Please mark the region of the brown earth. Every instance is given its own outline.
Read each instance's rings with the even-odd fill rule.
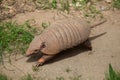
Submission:
[[[65,79],[66,80],[71,80],[71,78],[79,77],[83,79],[81,80],[104,80],[105,78],[105,74],[108,70],[108,67],[110,63],[112,64],[113,68],[117,69],[115,70],[120,70],[120,46],[120,11],[116,11],[108,10],[109,11],[104,11],[102,12],[104,17],[107,19],[107,22],[92,29],[91,31],[92,31],[90,36],[93,37],[98,35],[105,32],[107,33],[99,37],[93,39],[93,38],[91,40],[93,49],[94,50],[90,51],[85,50],[78,46],[74,48],[61,52],[60,55],[56,56],[56,58],[47,63],[43,66],[39,67],[39,70],[37,71],[33,71],[32,66],[37,62],[35,61],[31,62],[27,62],[25,61],[29,58],[25,57],[20,59],[16,61],[14,56],[12,56],[12,60],[11,64],[8,62],[6,60],[4,64],[6,68],[3,68],[3,66],[1,66],[0,73],[4,73],[5,74],[14,80],[19,80],[20,78],[21,77],[28,74],[32,74],[34,78],[34,80],[56,80],[57,77],[64,77]],[[39,27],[41,27],[42,22],[53,23],[54,21],[62,19],[73,16],[74,15],[70,15],[58,13],[55,11],[45,11],[39,10],[41,11],[37,11],[31,12],[18,14],[11,20],[15,21],[15,19],[18,23],[22,23],[27,20],[32,19],[34,19],[36,22],[32,25]],[[80,17],[80,14],[76,12],[75,16]],[[17,59],[18,58],[22,57],[22,55],[17,55]]]

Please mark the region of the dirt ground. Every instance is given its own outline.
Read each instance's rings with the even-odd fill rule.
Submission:
[[[3,66],[0,66],[0,73],[4,73],[5,74],[14,80],[19,80],[20,78],[21,77],[28,74],[32,74],[34,78],[34,80],[56,80],[56,78],[58,78],[62,77],[66,80],[69,80],[76,77],[80,77],[83,80],[105,80],[105,74],[107,73],[109,64],[111,63],[114,69],[115,68],[116,70],[120,70],[120,26],[120,11],[114,11],[110,10],[106,11],[102,11],[103,15],[107,20],[108,21],[101,25],[92,29],[90,37],[94,37],[102,33],[106,32],[107,33],[99,37],[93,39],[90,38],[91,40],[92,45],[93,49],[92,51],[85,50],[78,46],[71,49],[69,49],[60,53],[60,55],[56,56],[57,57],[47,63],[43,66],[39,67],[39,70],[37,71],[33,71],[32,66],[37,62],[35,61],[31,62],[27,62],[27,57],[22,58],[16,61],[15,62],[15,57],[13,56],[11,64],[6,61],[5,63],[5,67],[7,68],[3,68]],[[18,14],[14,17],[12,19],[14,22],[15,20],[19,23],[22,23],[27,20],[32,19],[34,19],[36,22],[33,24],[32,25],[39,27],[41,27],[42,22],[52,23],[57,20],[64,19],[67,17],[71,17],[71,15],[61,14],[51,10],[52,11],[39,11],[35,10],[37,11],[31,12]],[[19,58],[23,55],[17,55],[17,58]],[[80,16],[79,14],[78,16],[76,12],[77,17],[81,17]]]

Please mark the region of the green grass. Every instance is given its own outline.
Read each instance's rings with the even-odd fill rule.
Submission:
[[[14,22],[0,22],[0,62],[2,61],[3,55],[14,53],[16,54],[19,53],[24,54],[26,49],[27,49],[27,48],[29,44],[33,38],[34,36],[34,32],[36,32],[36,29],[34,29],[30,26],[28,22],[23,23],[25,24],[19,25]]]
[[[102,16],[102,15],[99,10],[98,11],[94,5],[92,5],[88,8],[90,9],[85,10],[84,13],[84,17],[90,17],[95,18],[98,14]]]
[[[70,76],[70,80],[82,80],[81,77],[83,75],[79,75],[71,77]]]
[[[57,7],[57,1],[56,0],[52,0],[51,7],[52,5],[52,8],[56,9]]]
[[[61,8],[62,11],[67,11],[68,14],[70,10],[70,4],[69,0],[63,0],[59,3],[61,3],[62,10]]]
[[[32,70],[35,72],[39,71],[39,67],[33,66],[32,65]]]
[[[120,72],[115,71],[112,66],[113,65],[109,64],[109,71],[107,75],[105,80],[120,80]],[[25,76],[20,79],[21,80],[34,80],[32,76],[29,74]],[[69,77],[69,80],[82,80],[81,77],[83,75],[79,75],[77,76]],[[0,74],[0,80],[11,80],[13,79],[8,79],[8,77],[6,75]],[[56,80],[67,80],[65,78],[61,76],[62,77],[56,77]]]
[[[72,0],[72,1],[74,8],[78,10],[79,9],[84,9],[89,1],[90,0]]]
[[[70,73],[72,71],[69,67],[65,69],[65,72]]]
[[[3,0],[0,0],[1,3]]]
[[[113,68],[111,64],[109,64],[109,73],[106,78],[106,80],[120,80],[120,72],[116,72]]]
[[[36,5],[36,6],[41,8],[42,9],[56,9],[64,11],[67,11],[69,14],[70,8],[70,7],[74,7],[74,9],[78,9],[78,8],[82,9],[86,7],[86,4],[90,1],[88,0],[50,0],[52,1],[46,0],[33,0],[33,1]],[[71,6],[69,5],[72,4]],[[37,3],[39,4],[36,4]],[[78,4],[79,4],[79,5],[78,6]],[[58,5],[59,5],[59,6],[58,7]]]
[[[0,80],[8,80],[8,79],[6,75],[0,74]]]
[[[34,80],[32,76],[29,74],[19,79],[20,80]],[[1,74],[0,74],[0,80],[13,80],[9,78],[5,75]]]
[[[114,8],[120,9],[120,0],[113,0],[113,4],[112,4]]]
[[[56,80],[66,80],[62,77],[56,77]]]
[[[78,76],[69,77],[69,80],[81,80],[81,76],[82,75]],[[65,78],[61,76],[62,77],[56,77],[56,80],[67,80]]]
[[[25,76],[19,80],[34,80],[30,74],[26,75],[28,76]]]
[[[92,17],[92,18],[98,15],[99,13],[100,15],[100,11],[98,10],[97,9],[95,5],[94,5],[92,1],[88,0],[54,0],[48,1],[50,0],[43,0],[45,1],[41,0],[34,0],[34,2],[39,3],[35,6],[40,5],[37,7],[40,7],[42,9],[55,9],[60,11],[64,11],[65,12],[70,13],[71,8],[78,11],[83,11],[85,17]],[[86,4],[90,3],[90,5],[89,6]]]
[[[72,11],[73,9],[81,12],[82,11],[85,15],[86,16],[88,17],[95,16],[100,12],[96,9],[96,6],[93,7],[93,5],[95,5],[93,1],[91,0],[31,0],[31,3],[35,4],[34,7],[35,5],[36,9],[44,9],[42,10],[48,9],[53,10],[51,9],[56,9],[58,11],[62,11],[68,13],[70,13],[71,9]],[[8,6],[4,6],[5,9],[3,10],[8,9],[9,11]],[[92,6],[89,6],[88,8],[88,3],[92,4]],[[113,3],[118,5],[118,2],[117,4],[118,0],[117,2],[113,1],[116,3]],[[26,3],[27,5],[27,2]]]
[[[50,27],[50,23],[48,23],[42,22],[42,26],[44,29],[48,27],[49,25]]]

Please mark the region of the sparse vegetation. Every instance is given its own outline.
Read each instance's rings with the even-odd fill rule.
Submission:
[[[56,9],[57,7],[57,1],[56,0],[52,0],[52,4],[51,2],[52,8]]]
[[[71,69],[69,67],[64,70],[68,73],[71,72]]]
[[[120,9],[120,0],[113,0],[113,4],[112,4],[114,8]]]
[[[100,13],[96,8],[96,7],[92,2],[92,0],[32,0],[28,1],[23,1],[22,3],[31,7],[30,5],[29,4],[30,2],[33,7],[31,8],[35,8],[33,9],[30,8],[30,10],[34,11],[36,9],[40,10],[41,9],[45,10],[46,9],[51,9],[49,10],[53,9],[56,9],[58,11],[63,11],[69,13],[70,13],[71,9],[72,11],[73,9],[84,13],[85,15],[85,16],[89,17],[87,16],[91,17],[91,14],[93,17],[93,15],[95,16]],[[14,8],[13,13],[11,13],[9,12],[11,8],[9,7],[11,6],[6,6],[10,3],[6,1],[6,5],[3,5],[1,8],[2,11],[1,12],[2,15],[1,15],[0,19],[9,18],[14,16],[12,15],[16,15],[14,14],[18,12],[17,11],[19,12],[21,12],[17,10],[19,10],[19,7],[19,5],[18,8]],[[118,0],[114,0],[113,4],[116,8],[116,6],[118,7],[120,2]],[[24,7],[23,8],[20,8],[21,11],[23,12],[27,11],[26,10],[26,8],[24,8],[25,7],[27,6],[23,6]],[[8,15],[7,13],[4,13],[4,11],[6,8],[10,16],[6,16],[4,15]],[[18,5],[17,3],[17,0],[14,1],[16,2],[12,1],[14,2],[11,1],[11,3]],[[5,8],[2,8],[3,7]]]
[[[81,75],[76,76],[70,77],[70,80],[81,80]]]
[[[81,76],[82,75],[78,76],[69,77],[69,80],[81,80]],[[56,80],[67,80],[63,77],[56,77]]]
[[[32,3],[30,4],[34,6],[31,8],[35,8],[30,10],[41,9],[48,9],[52,10],[50,9],[55,9],[59,11],[64,11],[68,13],[70,13],[71,9],[73,10],[73,9],[84,13],[83,15],[86,17],[95,17],[95,16],[100,14],[101,12],[98,10],[97,9],[95,4],[93,3],[99,1],[104,1],[102,0],[32,0],[28,1],[23,1],[23,4],[30,6],[30,5],[27,4]],[[1,15],[0,19],[4,19],[2,18],[1,17],[5,17],[6,19],[5,14],[4,12],[4,15],[1,13],[5,11],[4,10],[6,11],[7,8],[7,10],[10,16],[10,14],[12,15],[7,18],[12,17],[13,17],[14,13],[9,13],[10,9],[10,6],[6,6],[10,3],[6,1],[6,5],[1,5],[1,10],[2,10],[0,13],[3,15]],[[120,9],[120,0],[113,0],[108,4],[112,4],[113,7],[119,9]],[[10,2],[15,5],[16,4],[17,6],[17,0],[14,1],[16,2],[12,1]],[[27,9],[25,8],[26,9],[22,8],[24,9],[20,11],[23,11],[23,12]],[[2,0],[0,0],[0,3],[2,3],[2,1],[5,2]],[[16,11],[18,10],[16,9],[15,7],[16,10],[15,10],[12,12]],[[19,10],[19,6],[18,5],[18,9]],[[6,15],[8,15],[7,12]],[[25,6],[24,6],[22,7],[26,7]],[[18,13],[16,12],[14,12],[16,13]],[[18,12],[21,12],[19,11]]]
[[[50,23],[46,23],[44,22],[43,21],[42,26],[44,29],[48,27],[49,25],[50,27]]]
[[[30,74],[29,74],[25,76],[24,76],[20,79],[18,80],[34,80]],[[0,80],[13,80],[9,78],[5,75],[1,74],[0,74]]]
[[[0,0],[1,3],[3,0]]]
[[[6,75],[0,74],[0,80],[8,80],[8,79]]]
[[[113,68],[111,64],[109,64],[109,74],[108,74],[106,79],[109,80],[120,80],[120,72],[116,72]]]
[[[104,80],[120,80],[120,72],[116,72],[113,68],[111,64],[109,64],[109,72],[106,76],[106,79]],[[34,80],[32,76],[29,74],[25,76],[20,79],[21,80]],[[13,79],[8,79],[8,77],[6,75],[0,74],[0,80],[11,80]],[[77,76],[69,77],[70,80],[81,80],[81,75]],[[65,78],[61,76],[62,77],[56,77],[56,80],[67,80]]]
[[[74,8],[78,10],[79,9],[84,9],[89,1],[90,0],[72,0],[73,6]]]
[[[3,62],[3,56],[7,57],[12,55],[10,54],[16,54],[21,53],[19,54],[24,54],[29,44],[33,38],[36,32],[36,29],[32,27],[29,23],[29,21],[27,21],[23,24],[20,25],[15,22],[2,22],[3,18],[1,16],[4,17],[4,16],[6,13],[8,18],[10,17],[8,14],[10,14],[12,14],[8,12],[9,13],[7,14],[7,10],[13,12],[18,10],[15,8],[14,7],[15,5],[14,6],[6,4],[10,3],[8,2],[7,1],[11,1],[10,0],[5,0],[6,1],[7,3],[4,2],[5,4],[6,5],[1,5],[4,0],[2,0],[0,0],[0,58],[0,63]],[[28,1],[31,1],[31,4],[33,1],[33,4],[32,5],[28,3],[28,5],[25,3],[27,3],[27,0],[24,1],[24,0],[23,1],[24,3],[19,3],[23,5],[19,10],[18,8],[19,11],[24,12],[25,12],[24,9],[22,11],[21,9],[27,5],[27,7],[29,8],[28,6],[32,6],[33,7],[35,3],[35,9],[40,9],[44,10],[47,9],[51,10],[56,9],[56,10],[65,12],[70,13],[71,10],[76,10],[80,12],[82,14],[83,12],[84,17],[90,17],[94,18],[95,17],[99,14],[102,15],[100,11],[98,10],[97,9],[95,4],[90,2],[93,1],[93,0],[29,0]],[[116,72],[113,68],[111,64],[109,66],[109,71],[106,77],[106,80],[120,80],[120,72]],[[113,5],[112,6],[112,8],[115,8],[120,9],[120,0],[111,0],[113,1],[107,4]],[[33,77],[34,76],[29,74],[19,79],[22,80],[34,80]],[[68,78],[71,80],[81,80],[81,75],[79,76],[74,76]],[[0,74],[0,80],[9,80],[9,79],[6,75]],[[50,23],[43,22],[42,25],[42,26],[44,29],[48,27],[49,27]],[[71,73],[71,69],[70,68],[66,68],[65,70],[64,68],[64,72],[68,74],[69,73]],[[66,77],[58,76],[60,77],[56,77],[56,80],[65,80]],[[32,67],[33,71],[39,71],[39,68],[34,66]],[[12,1],[15,2],[12,4],[16,4],[18,0],[11,0]],[[94,1],[101,1],[105,1],[103,0],[94,0]],[[5,13],[1,13],[5,11]],[[17,13],[12,13],[14,14],[16,14]],[[103,3],[106,4],[108,3]],[[17,5],[19,8],[18,4]],[[22,0],[20,1],[22,2]],[[11,78],[10,80],[12,80]],[[43,78],[42,80],[44,80]],[[14,10],[15,9],[17,10]]]
[[[32,66],[32,69],[34,72],[39,71],[39,68],[35,66]]]
[[[62,77],[56,77],[56,80],[66,80]]]
[[[8,52],[9,56],[11,53],[18,54],[16,53],[21,53],[23,54],[28,46],[28,45],[31,41],[34,36],[33,36],[35,29],[33,29],[26,21],[24,24],[20,25],[16,24],[18,23],[12,22],[0,22],[0,63],[2,60],[3,55],[6,55]]]
[[[69,8],[70,6],[69,0],[63,0],[59,3],[61,3],[62,10],[61,8],[62,11],[67,11],[68,14],[70,10]]]
[[[34,80],[30,74],[27,74],[29,75],[23,77],[23,78],[20,79],[22,80]]]

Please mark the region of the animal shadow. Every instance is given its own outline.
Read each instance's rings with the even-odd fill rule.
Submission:
[[[33,62],[37,61],[41,56],[42,58],[42,55],[38,53],[34,53],[34,55],[32,55],[28,58],[26,62]]]
[[[89,49],[85,49],[83,46],[79,45],[78,46],[65,50],[59,53],[51,59],[46,62],[46,64],[49,64],[57,61],[71,57],[76,56],[76,55],[88,50]],[[42,55],[38,53],[33,54],[35,55],[30,56],[27,60],[27,62],[33,62],[37,61],[41,56],[42,58]]]
[[[72,48],[65,50],[59,53],[50,60],[46,62],[46,64],[50,64],[58,61],[61,60],[75,56],[82,53],[86,51],[88,51],[88,49],[87,49],[81,45],[77,45],[79,46],[76,46]]]

